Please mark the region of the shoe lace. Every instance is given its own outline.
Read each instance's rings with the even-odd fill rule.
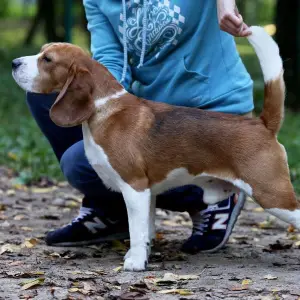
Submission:
[[[93,211],[93,209],[91,208],[85,207],[81,207],[79,213],[79,215],[71,221],[73,222],[71,223],[79,222],[85,218],[86,216],[90,215]]]
[[[199,211],[197,217],[198,218],[192,217],[193,221],[193,232],[199,235],[203,235],[206,231],[207,233],[207,227],[209,226],[209,222],[211,215],[212,212],[218,208],[218,206],[216,205],[213,205],[209,206],[204,211],[203,209],[200,213]]]

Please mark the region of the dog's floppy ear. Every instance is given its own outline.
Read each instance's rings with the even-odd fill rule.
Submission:
[[[82,123],[90,117],[94,111],[95,107],[94,102],[92,96],[94,88],[94,84],[91,73],[87,70],[82,68],[78,69],[72,67],[70,71],[69,76],[65,84],[52,107],[50,111],[50,116],[53,122],[59,126],[65,127],[69,127],[76,126]]]

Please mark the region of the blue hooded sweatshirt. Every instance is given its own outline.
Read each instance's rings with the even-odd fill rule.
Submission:
[[[91,34],[91,49],[93,58],[105,65],[118,81],[122,83],[127,90],[140,97],[147,99],[176,105],[193,107],[222,112],[238,114],[244,114],[253,110],[253,83],[243,64],[237,51],[235,42],[232,36],[220,30],[218,22],[216,0],[84,0],[84,4],[88,23],[88,28]]]

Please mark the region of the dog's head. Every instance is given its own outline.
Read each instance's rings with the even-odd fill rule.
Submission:
[[[13,60],[12,65],[12,73],[14,78],[18,85],[26,91],[45,94],[55,92],[59,93],[57,98],[51,109],[50,114],[51,118],[57,125],[66,127],[79,125],[90,117],[94,111],[95,107],[93,99],[94,83],[91,72],[92,66],[92,60],[88,54],[78,47],[67,43],[51,43],[43,46],[39,54],[32,56],[23,57]]]

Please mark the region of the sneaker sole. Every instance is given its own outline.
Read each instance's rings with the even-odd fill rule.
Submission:
[[[224,238],[220,244],[216,247],[212,249],[200,251],[203,253],[212,253],[217,251],[224,247],[224,246],[227,242],[231,234],[235,224],[242,209],[246,201],[246,196],[244,192],[240,192],[237,203],[236,204],[234,208],[230,219],[228,224]]]
[[[68,242],[56,243],[48,244],[48,246],[67,247],[85,246],[97,244],[100,244],[104,242],[108,242],[114,240],[123,239],[127,239],[129,238],[129,234],[127,233],[120,233],[116,234],[113,234],[108,236],[95,239],[86,241],[74,242]]]

